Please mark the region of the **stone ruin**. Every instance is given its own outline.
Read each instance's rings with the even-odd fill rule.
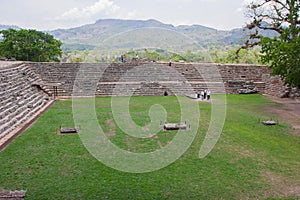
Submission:
[[[14,62],[0,61],[0,151],[13,138],[20,133],[54,102],[56,98],[78,96],[94,95],[101,96],[163,96],[166,91],[170,95],[179,95],[184,96],[194,94],[205,89],[209,89],[214,94],[223,93],[234,94],[243,92],[248,93],[253,93],[255,92],[277,96],[286,90],[284,84],[279,80],[269,76],[270,72],[269,68],[262,66],[206,63],[174,63],[170,66],[166,63],[145,62],[100,64],[64,63],[48,63]],[[217,69],[221,76],[221,78],[210,71],[212,68]],[[104,71],[100,78],[94,70],[96,70]],[[78,92],[74,95],[73,88],[78,88]],[[133,73],[135,68],[138,68],[138,73]],[[79,69],[82,73],[78,76]],[[221,90],[224,86],[226,91]]]
[[[234,93],[239,94],[254,94],[259,92],[258,88],[256,86],[252,80],[251,81],[239,80],[229,80],[227,83],[229,87],[234,88],[233,91]]]
[[[0,190],[0,200],[23,200],[25,197],[26,193],[27,192],[23,190],[17,191],[18,190],[14,191],[4,190]]]
[[[164,130],[187,130],[187,124],[185,123],[165,123],[163,127]]]
[[[60,127],[59,133],[62,134],[75,134],[79,132],[78,129],[79,128],[73,127]]]
[[[269,121],[262,121],[262,124],[266,126],[272,126],[277,125],[277,122],[276,122],[272,120],[267,120]]]

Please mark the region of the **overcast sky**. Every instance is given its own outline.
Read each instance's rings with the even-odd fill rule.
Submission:
[[[0,0],[0,24],[11,25],[16,25],[25,28],[32,28],[42,30],[50,30],[60,28],[65,28],[76,27],[84,24],[93,23],[98,19],[116,18],[117,19],[155,19],[165,23],[176,25],[187,25],[196,24],[203,25],[219,29],[226,30],[241,27],[245,25],[244,8],[246,0]]]

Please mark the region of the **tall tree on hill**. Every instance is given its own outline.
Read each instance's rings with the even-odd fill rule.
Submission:
[[[300,0],[253,0],[247,7],[248,12],[247,13],[250,20],[246,27],[250,32],[249,38],[245,43],[236,53],[237,57],[240,50],[250,48],[259,45],[261,46],[262,62],[269,65],[272,70],[273,75],[280,75],[285,82],[286,83],[296,87],[300,87],[300,10],[299,8],[300,4]],[[262,30],[276,32],[277,36],[272,38],[264,37],[260,34]]]
[[[23,29],[19,30],[11,29],[7,29],[9,30],[4,30],[0,31],[0,34],[2,34],[2,39],[0,42],[0,55],[1,55],[7,58],[14,58],[18,60],[24,61],[45,62],[58,62],[59,58],[62,54],[61,46],[62,42],[58,40],[54,39],[54,37],[50,34],[35,30],[27,30]]]

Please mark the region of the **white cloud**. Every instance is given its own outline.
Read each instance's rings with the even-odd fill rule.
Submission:
[[[222,28],[229,29],[242,26],[245,21],[243,14],[243,10],[246,4],[252,1],[263,1],[261,0],[232,0],[230,1],[220,0],[150,0],[152,1],[140,0],[80,0],[28,0],[24,1],[16,0],[0,0],[0,24],[12,24],[20,26],[24,28],[33,28],[43,30],[48,30],[60,28],[69,28],[92,23],[99,19],[111,18],[126,19],[156,19],[165,23],[171,23],[175,25],[184,24],[193,24],[208,25],[217,28]]]
[[[110,0],[98,0],[98,1],[93,4],[94,5],[87,6],[83,8],[74,7],[74,8],[68,10],[58,17],[55,18],[55,21],[59,21],[65,23],[77,23],[75,24],[82,23],[88,23],[93,22],[98,19],[100,18],[113,16],[120,8],[120,7]]]
[[[238,8],[237,7],[236,12],[243,12],[244,8],[240,7],[241,8]]]
[[[246,5],[248,5],[253,2],[258,2],[258,0],[243,0],[243,4]]]
[[[134,19],[136,15],[137,12],[135,11],[131,11],[127,13],[127,17],[124,17],[130,19]]]

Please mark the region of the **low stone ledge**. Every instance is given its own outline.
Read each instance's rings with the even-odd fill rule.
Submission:
[[[62,134],[77,134],[79,132],[78,129],[79,128],[73,127],[60,127],[59,133]]]
[[[26,193],[27,192],[23,190],[17,191],[18,190],[14,191],[4,190],[1,191],[0,189],[0,199],[3,200],[1,199],[6,200],[6,199],[9,200],[21,200],[25,198]]]
[[[163,130],[187,130],[187,125],[184,123],[177,123],[179,124],[175,123],[165,123],[163,128],[165,129]]]
[[[277,125],[277,122],[270,120],[266,121],[262,121],[262,124],[268,126],[272,126]]]

